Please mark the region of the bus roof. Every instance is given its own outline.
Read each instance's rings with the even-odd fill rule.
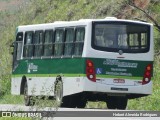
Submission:
[[[130,20],[122,19],[118,19],[114,17],[107,17],[104,19],[81,19],[77,21],[56,21],[52,23],[36,24],[30,25],[26,25],[18,26],[18,31],[22,31],[37,30],[52,29],[56,27],[64,27],[68,26],[66,27],[79,26],[85,26],[90,23],[95,21],[95,22],[99,21],[103,22],[107,21],[124,22],[129,22],[142,24],[151,25],[153,24],[141,21]]]

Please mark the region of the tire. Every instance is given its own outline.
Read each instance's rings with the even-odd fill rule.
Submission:
[[[60,80],[56,82],[55,87],[55,91],[54,91],[56,103],[57,107],[60,107],[61,106],[63,101],[62,102],[63,98],[63,85],[62,80],[61,82]],[[64,103],[63,102],[63,104],[64,104]]]
[[[85,100],[82,94],[74,94],[76,95],[71,95],[70,98],[69,107],[72,108],[85,108],[87,102],[86,98]]]
[[[75,95],[70,95],[68,96],[67,96],[63,98],[61,107],[72,108],[76,108],[77,106],[77,100]]]
[[[77,108],[75,107],[80,108],[84,108],[86,105],[86,101],[81,98],[83,97],[78,94],[79,95],[71,95],[63,97],[63,84],[61,80],[58,80],[55,85],[55,91],[54,95],[55,93],[55,98],[57,107],[62,107],[73,108]]]
[[[107,98],[107,105],[108,109],[116,109],[125,110],[127,106],[128,99],[125,97],[115,97],[111,96]]]
[[[70,95],[63,98],[62,101],[61,107],[73,108],[77,108],[75,107],[80,108],[84,108],[86,106],[87,100],[83,99],[83,95],[82,97],[80,94],[76,94],[74,95]]]
[[[82,101],[78,101],[77,108],[85,108],[87,101],[84,101],[80,100]]]
[[[35,104],[35,100],[33,100],[33,97],[28,95],[28,87],[27,82],[25,82],[24,87],[24,98],[25,106],[33,106]]]
[[[110,109],[116,109],[116,101],[115,97],[108,97],[107,100],[107,108]]]
[[[77,103],[76,107],[79,108],[85,108],[87,102],[87,98],[86,100],[82,94],[79,94],[77,98],[77,102],[76,105]]]
[[[65,107],[66,108],[70,107],[70,97],[66,96],[64,97],[63,97],[61,105],[61,107]]]
[[[126,97],[119,97],[117,103],[117,109],[124,110],[125,110],[127,106],[128,100]]]

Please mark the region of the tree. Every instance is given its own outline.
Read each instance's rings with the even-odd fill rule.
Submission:
[[[152,22],[158,31],[160,32],[160,13],[159,15],[160,11],[160,1],[158,0],[124,0],[124,3],[122,3],[121,10],[117,11],[118,14],[117,15],[116,14],[117,18],[124,19],[137,19],[143,21],[148,21]]]
[[[156,6],[157,4],[160,5],[160,2],[155,0],[129,0],[128,5],[132,7],[134,8],[132,9],[136,9],[143,13],[148,19],[152,22],[159,32],[160,32],[160,22],[156,19],[158,19],[157,17],[159,16],[160,17],[158,14],[159,14],[158,11],[160,11],[160,9],[158,10],[157,8],[157,11],[153,10],[152,11],[153,6]],[[156,12],[158,13],[155,13]]]

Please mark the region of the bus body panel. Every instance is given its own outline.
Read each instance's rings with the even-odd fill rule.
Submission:
[[[55,86],[56,77],[29,77],[28,75],[27,79],[28,78],[27,82],[28,86],[28,95],[35,96],[54,96],[54,92]],[[82,92],[84,91],[84,78],[82,77],[63,77],[63,96],[65,96]],[[13,78],[12,79],[12,83],[11,88],[12,94],[16,95],[20,95],[20,91],[21,87],[22,79],[21,77],[15,77]]]
[[[72,59],[68,58],[60,59],[57,58],[53,59],[47,59],[49,60],[44,59],[38,60],[39,59],[25,60],[21,60],[20,59],[19,64],[16,69],[13,73],[12,78],[12,93],[17,95],[21,93],[20,92],[22,81],[22,77],[25,75],[28,86],[28,94],[31,95],[47,95],[54,96],[54,91],[56,78],[57,76],[61,76],[62,77],[63,87],[63,94],[64,96],[81,92],[83,91],[83,83],[84,85],[83,77],[85,77],[85,59],[81,58]],[[48,66],[45,65],[47,64]]]
[[[126,86],[122,85],[123,86],[115,85],[111,85],[103,84],[100,82],[96,82],[96,84],[94,84],[94,83],[90,81],[86,78],[85,83],[84,91],[96,93],[104,93],[108,95],[113,95],[114,97],[115,93],[117,96],[119,93],[120,97],[122,94],[122,96],[124,95],[126,96],[131,94],[135,94],[139,95],[140,94],[147,95],[152,94],[152,83],[153,85],[152,81],[149,83],[145,85],[139,85],[135,86],[137,85],[133,86],[134,85],[130,86],[132,85],[127,86],[126,84]],[[103,78],[102,80],[104,80]],[[130,79],[129,81],[131,81]]]
[[[16,77],[12,76],[11,81],[11,94],[16,95],[20,95],[21,82],[22,78],[23,77]]]

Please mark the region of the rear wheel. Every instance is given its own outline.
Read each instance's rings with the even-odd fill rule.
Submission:
[[[79,94],[77,98],[77,100],[76,107],[79,108],[85,108],[87,102],[87,98],[86,100],[82,94]]]
[[[68,96],[69,100],[68,103],[68,107],[71,108],[77,108],[75,107],[80,108],[84,108],[86,106],[87,100],[85,99],[84,98],[82,94],[74,94],[76,95],[72,95]]]
[[[59,82],[58,80],[55,86],[55,96],[56,104],[58,107],[61,106],[63,101],[62,102],[63,96],[63,85],[62,81],[59,80]]]
[[[27,82],[25,82],[24,89],[24,101],[26,106],[33,106],[35,104],[35,100],[33,100],[33,97],[28,95],[28,87]]]
[[[60,80],[56,82],[55,89],[55,96],[56,104],[59,108],[61,105],[61,107],[76,108],[76,107],[79,108],[84,108],[86,106],[86,102],[88,102],[84,99],[83,98],[80,94],[65,96],[63,98],[63,84],[61,80]]]
[[[117,97],[111,96],[107,98],[107,105],[108,109],[119,109],[123,110],[126,109],[127,104],[128,100],[126,97]]]
[[[78,94],[74,94],[76,95],[71,95],[63,97],[63,98],[62,102],[61,107],[76,108],[76,107],[79,108],[84,108],[86,106],[87,100],[84,99],[82,95]]]

